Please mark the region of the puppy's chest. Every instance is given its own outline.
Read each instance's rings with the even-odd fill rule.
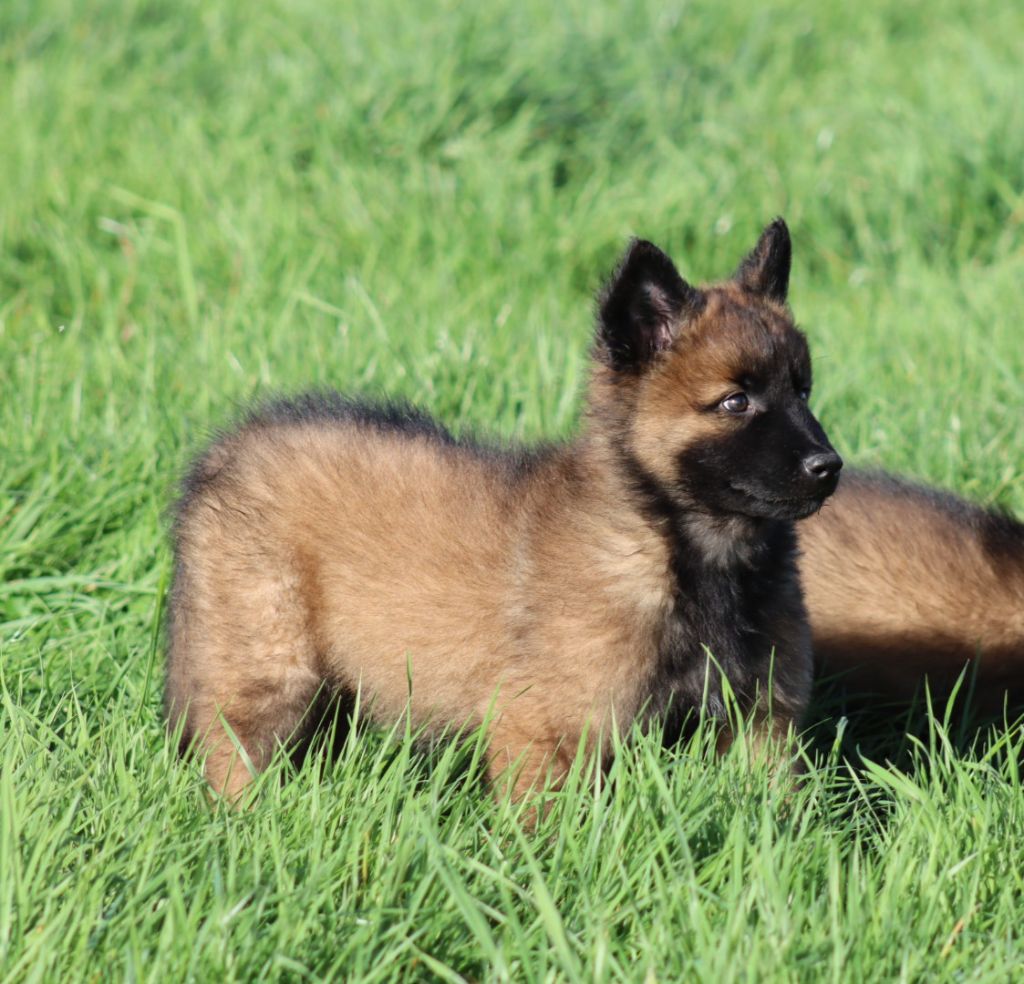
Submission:
[[[702,708],[714,717],[726,714],[723,676],[743,709],[750,706],[759,692],[764,693],[772,673],[772,659],[785,660],[789,654],[777,648],[785,643],[781,629],[800,614],[792,609],[792,583],[796,575],[791,554],[785,549],[767,551],[759,564],[738,570],[706,570],[693,565],[677,569],[674,602],[662,628],[649,705],[656,714],[676,716]]]

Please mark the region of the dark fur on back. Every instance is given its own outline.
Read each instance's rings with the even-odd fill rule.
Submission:
[[[409,403],[391,400],[377,402],[349,397],[330,390],[306,392],[293,397],[271,399],[247,413],[243,426],[306,425],[335,422],[371,427],[378,430],[432,439],[443,445],[454,445],[456,440],[446,428],[430,415]]]

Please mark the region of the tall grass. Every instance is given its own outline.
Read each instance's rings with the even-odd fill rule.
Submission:
[[[1020,307],[1024,268],[1023,10],[998,0],[830,4],[709,2],[428,4],[197,0],[8,0],[0,6],[0,916],[0,975],[13,980],[397,978],[553,980],[1003,980],[1024,957],[1018,929],[1024,855],[1016,725],[981,734],[942,712],[859,714],[823,695],[814,718],[810,779],[787,797],[737,754],[716,765],[696,747],[665,751],[642,739],[625,748],[600,789],[577,776],[533,835],[483,789],[474,741],[421,752],[403,734],[368,733],[332,763],[270,770],[251,813],[208,809],[196,771],[177,762],[160,724],[161,610],[169,566],[164,514],[187,454],[255,394],[318,385],[411,397],[454,425],[526,440],[570,433],[578,407],[594,290],[631,233],[657,240],[694,280],[725,276],[771,216],[785,214],[796,237],[792,303],[816,353],[815,405],[841,452],[1024,512]]]

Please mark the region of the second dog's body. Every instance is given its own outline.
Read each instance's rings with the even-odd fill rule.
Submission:
[[[818,515],[799,525],[800,571],[813,633],[816,660],[822,674],[841,677],[856,690],[899,700],[915,696],[927,681],[935,696],[942,700],[967,668],[975,674],[967,685],[984,708],[999,709],[1007,695],[1014,703],[1024,698],[1024,526],[1010,516],[978,507],[948,494],[879,473],[845,472],[835,495]]]

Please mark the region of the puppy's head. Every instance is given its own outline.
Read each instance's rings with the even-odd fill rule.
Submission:
[[[601,296],[594,354],[608,383],[604,399],[623,403],[621,448],[679,507],[762,518],[797,519],[812,514],[835,489],[842,463],[807,404],[811,388],[811,366],[806,338],[796,327],[786,305],[791,255],[790,237],[785,223],[779,218],[768,227],[730,280],[701,289],[687,284],[665,253],[649,242],[634,240]]]

